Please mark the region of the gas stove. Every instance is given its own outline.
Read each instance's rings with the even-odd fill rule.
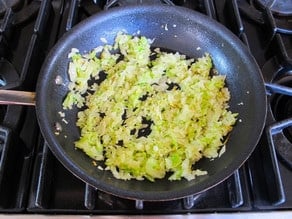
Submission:
[[[147,202],[139,200],[129,200],[104,193],[81,181],[63,167],[51,152],[39,130],[34,107],[24,106],[0,106],[0,215],[12,214],[27,215],[33,214],[50,215],[143,215],[186,215],[202,213],[233,213],[237,212],[252,213],[267,211],[288,212],[292,210],[292,92],[291,88],[292,84],[292,0],[271,1],[267,0],[166,0],[159,3],[177,5],[198,11],[223,24],[243,41],[255,58],[261,70],[266,83],[268,99],[268,114],[264,131],[256,148],[249,159],[230,177],[216,186],[202,193],[177,200],[158,202]],[[13,89],[29,91],[35,91],[38,75],[45,57],[61,36],[81,21],[103,10],[109,10],[113,7],[123,7],[128,4],[142,4],[149,1],[112,0],[108,1],[99,0],[13,0],[15,1],[0,1],[0,89]]]

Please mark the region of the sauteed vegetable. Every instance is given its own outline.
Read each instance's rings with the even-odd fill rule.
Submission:
[[[237,114],[228,110],[228,103],[230,96],[228,89],[225,85],[225,75],[219,75],[213,67],[210,55],[206,54],[196,60],[190,59],[181,54],[162,51],[158,48],[151,50],[151,39],[119,33],[113,46],[109,45],[99,47],[84,55],[74,48],[70,54],[69,74],[70,78],[69,91],[63,103],[63,109],[71,109],[74,105],[80,108],[77,124],[81,131],[80,139],[74,145],[96,161],[104,161],[104,166],[97,166],[101,169],[110,170],[116,178],[125,180],[134,179],[141,180],[145,178],[152,181],[166,177],[170,180],[179,180],[183,178],[191,180],[197,176],[207,174],[207,171],[195,169],[195,163],[204,157],[209,158],[216,158],[228,135],[236,121]]]

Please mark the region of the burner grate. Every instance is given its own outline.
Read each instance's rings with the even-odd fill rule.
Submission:
[[[182,199],[162,202],[149,202],[116,197],[98,190],[78,179],[62,166],[49,149],[38,129],[34,108],[3,106],[0,110],[0,192],[0,212],[40,213],[53,215],[60,214],[80,214],[101,215],[108,214],[112,215],[123,214],[185,214],[202,212],[206,213],[215,212],[241,212],[256,211],[260,209],[275,209],[292,208],[292,170],[277,159],[282,160],[280,147],[290,145],[287,138],[282,138],[288,128],[288,135],[292,134],[286,124],[282,133],[281,121],[288,122],[281,114],[276,116],[278,121],[272,118],[275,114],[269,114],[266,130],[255,151],[245,164],[236,172],[220,184],[198,195],[186,197]],[[41,1],[23,0],[24,4],[20,9],[15,6],[8,7],[0,18],[0,67],[9,73],[0,72],[0,89],[7,89],[9,84],[14,81],[19,81],[8,89],[15,87],[20,89],[33,90],[43,59],[59,38],[81,20],[101,11],[108,1],[104,0],[45,0]],[[204,14],[218,21],[231,30],[244,42],[256,59],[263,72],[263,76],[267,82],[275,82],[288,86],[292,85],[281,80],[292,76],[289,67],[291,52],[285,48],[292,48],[291,34],[292,26],[290,14],[275,11],[275,1],[271,1],[249,0],[172,0],[174,4],[189,8]],[[288,96],[278,93],[268,97],[279,98],[272,100],[286,108],[286,112],[290,118],[292,105]],[[3,177],[13,183],[2,182]],[[14,164],[15,159],[19,159],[18,165]],[[16,166],[8,167],[11,163]],[[142,2],[136,0],[132,2]]]
[[[251,209],[250,200],[246,178],[245,168],[242,168],[234,173],[233,175],[217,186],[201,194],[171,201],[149,202],[138,200],[130,200],[126,198],[117,197],[97,190],[91,186],[81,181],[65,169],[62,165],[53,155],[49,149],[47,143],[40,143],[35,164],[35,169],[32,180],[32,184],[28,206],[28,211],[33,212],[52,213],[57,211],[60,213],[71,213],[78,214],[82,213],[99,214],[122,214],[126,213],[131,214],[138,214],[149,213],[153,214],[166,212],[177,213],[203,212],[218,211],[247,211]]]

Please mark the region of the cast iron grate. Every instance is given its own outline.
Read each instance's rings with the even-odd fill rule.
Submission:
[[[277,161],[276,149],[278,144],[277,140],[282,131],[273,120],[268,120],[266,130],[260,142],[252,156],[243,167],[238,170],[229,178],[215,187],[198,195],[183,199],[158,203],[128,200],[99,191],[78,179],[66,170],[52,154],[39,133],[34,109],[23,107],[4,107],[0,109],[2,125],[0,132],[0,197],[8,197],[6,191],[13,191],[8,201],[0,198],[0,212],[9,212],[37,213],[56,214],[60,213],[73,214],[150,214],[210,212],[220,212],[251,211],[259,209],[279,209],[292,207],[292,188],[288,187],[291,182],[291,171],[282,166],[282,162]],[[107,1],[77,0],[70,1],[64,0],[45,0],[41,1],[27,1],[28,7],[16,11],[8,8],[0,19],[0,52],[1,60],[0,64],[13,73],[1,75],[0,82],[2,89],[15,88],[34,90],[41,63],[48,52],[60,37],[80,21],[102,10]],[[207,15],[217,20],[233,31],[247,46],[255,57],[264,74],[265,70],[264,64],[270,59],[283,66],[283,63],[289,63],[290,58],[288,48],[292,48],[291,41],[289,16],[280,16],[272,12],[269,7],[256,7],[254,1],[240,0],[201,0],[191,1],[171,1],[178,5],[191,8]],[[12,163],[17,155],[21,164],[6,168],[8,164]],[[9,168],[14,168],[19,179],[11,179],[15,176],[9,175]],[[8,185],[1,181],[3,175],[15,182]],[[269,133],[276,134],[269,138]],[[23,42],[17,45],[13,42]]]
[[[257,60],[263,74],[266,83],[267,93],[273,96],[268,96],[268,111],[265,130],[259,143],[255,151],[247,163],[251,182],[252,195],[253,195],[255,208],[259,209],[288,208],[290,201],[289,195],[290,190],[283,178],[289,177],[289,171],[287,165],[283,166],[290,158],[289,152],[290,144],[284,134],[289,135],[288,131],[291,124],[287,118],[289,115],[289,104],[292,93],[288,83],[291,71],[291,59],[289,53],[289,47],[291,50],[291,46],[290,24],[285,22],[290,18],[276,15],[268,5],[257,8],[253,1],[249,1],[249,5],[246,1],[235,1],[241,16],[242,21],[238,27],[240,27],[237,31],[246,35],[245,37],[248,41],[249,48]],[[286,162],[277,162],[282,160]],[[286,83],[286,87],[282,86]],[[285,105],[281,104],[285,101]]]

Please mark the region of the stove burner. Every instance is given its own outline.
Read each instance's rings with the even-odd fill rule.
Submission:
[[[291,168],[292,168],[292,128],[291,124],[292,116],[292,97],[291,93],[292,83],[292,66],[289,59],[283,60],[282,57],[292,57],[292,50],[285,50],[285,52],[278,56],[274,56],[265,63],[262,68],[263,76],[266,84],[267,93],[273,94],[269,98],[269,102],[267,122],[275,131],[271,132],[270,134],[279,158],[284,164]]]
[[[283,15],[287,16],[288,15],[292,15],[292,1],[290,0],[255,0],[259,5],[263,7],[267,7],[274,13],[279,15]]]
[[[19,7],[23,1],[24,0],[0,0],[0,15],[3,15],[6,11],[6,10],[10,8],[15,9]]]
[[[271,99],[271,106],[272,112],[275,118],[275,119],[279,125],[280,130],[282,130],[282,134],[276,134],[274,135],[275,147],[281,159],[292,168],[292,128],[290,120],[292,119],[292,97],[288,95],[280,94],[274,94]],[[276,82],[279,84],[288,87],[292,87],[292,75],[283,78]]]
[[[284,120],[288,118],[292,118],[292,97],[287,95],[279,94],[275,94],[275,96],[273,97],[271,102],[272,108],[273,113],[276,120],[279,121]],[[292,87],[292,76],[288,76],[278,82],[279,83],[282,85],[289,87]],[[284,134],[292,144],[292,127],[288,127],[283,130]]]

